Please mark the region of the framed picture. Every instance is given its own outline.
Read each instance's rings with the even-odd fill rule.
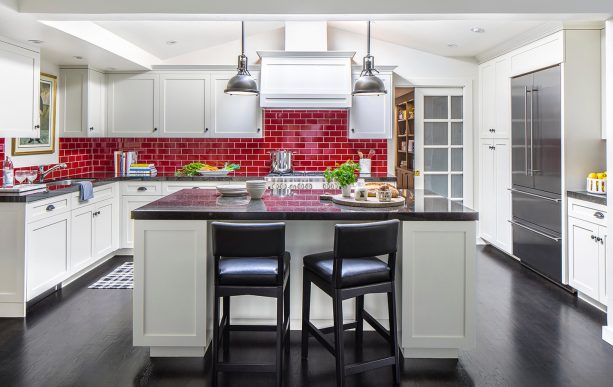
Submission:
[[[55,150],[56,101],[57,95],[57,77],[49,74],[41,73],[40,82],[39,112],[40,116],[40,138],[16,138],[12,140],[12,152],[13,156],[41,154],[52,154]]]

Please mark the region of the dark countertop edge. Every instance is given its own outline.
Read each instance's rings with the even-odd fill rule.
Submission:
[[[606,206],[607,204],[607,196],[603,195],[593,194],[586,191],[576,191],[569,190],[567,193],[567,197],[585,201]]]
[[[197,182],[202,181],[235,181],[262,180],[267,176],[230,176],[218,177],[196,176],[192,177],[172,176],[155,176],[151,177],[145,176],[124,176],[118,177],[110,176],[97,179],[94,177],[93,185],[95,187],[122,181],[179,181],[188,182],[193,181]],[[78,191],[78,186],[70,186],[58,190],[28,194],[17,194],[13,195],[9,194],[0,194],[0,203],[30,203],[72,193]],[[377,177],[366,177],[365,181],[386,181],[395,182],[397,178],[393,176]],[[87,174],[78,176],[68,177],[55,180],[61,180],[91,178]]]
[[[406,214],[400,214],[392,212],[332,212],[328,213],[322,212],[290,212],[284,213],[276,212],[272,213],[236,212],[218,212],[170,210],[140,210],[132,211],[132,219],[139,220],[272,220],[289,221],[293,220],[336,221],[344,220],[365,221],[377,221],[382,220],[397,219],[401,221],[478,221],[478,212],[421,212]]]

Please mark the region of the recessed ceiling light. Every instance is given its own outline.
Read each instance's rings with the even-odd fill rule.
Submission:
[[[31,39],[27,41],[34,44],[40,44],[45,43],[41,40],[35,39]]]
[[[470,29],[472,32],[477,33],[481,33],[485,32],[485,29],[484,29],[480,27],[474,27]]]
[[[172,45],[177,44],[177,41],[173,40],[170,40],[165,43],[168,45]]]
[[[458,45],[454,43],[448,43],[447,46],[449,48],[454,48],[458,47]]]
[[[84,58],[81,56],[74,56],[74,59],[81,60]]]

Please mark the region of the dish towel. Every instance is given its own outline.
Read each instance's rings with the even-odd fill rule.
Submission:
[[[92,199],[93,199],[94,195],[93,190],[93,185],[91,181],[79,181],[81,182],[77,182],[80,192],[80,201],[86,201]]]

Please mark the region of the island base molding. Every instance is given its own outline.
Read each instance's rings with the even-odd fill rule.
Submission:
[[[602,339],[608,343],[612,345],[613,345],[613,326],[603,326],[602,331]]]
[[[210,220],[147,220],[135,219],[134,280],[134,346],[150,346],[150,357],[203,357],[211,340],[212,332],[213,259],[211,249]],[[399,318],[399,343],[405,358],[458,358],[459,350],[471,348],[475,346],[475,289],[476,221],[403,221],[401,224],[396,278]],[[291,328],[298,331],[301,327],[302,285],[302,256],[331,249],[333,245],[334,226],[341,221],[315,220],[286,221],[286,248],[291,254],[290,278]],[[231,308],[232,324],[255,324],[273,321],[275,313],[275,300],[251,296],[232,297]],[[313,286],[311,298],[311,315],[317,326],[332,326],[332,302],[326,294]],[[376,294],[365,297],[365,309],[387,326],[387,304],[385,294]],[[346,300],[343,304],[343,313],[347,320],[354,319],[355,305],[354,300]]]

